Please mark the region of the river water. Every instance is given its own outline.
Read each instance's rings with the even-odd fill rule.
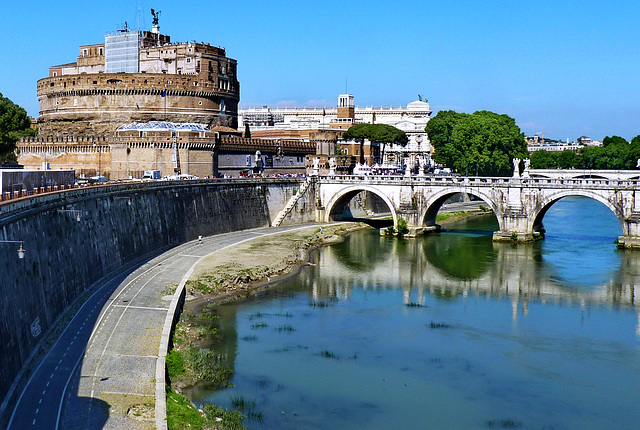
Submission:
[[[410,240],[383,238],[375,230],[352,233],[343,243],[324,248],[312,257],[315,264],[262,297],[218,308],[224,342],[213,347],[225,354],[233,371],[233,387],[213,392],[200,389],[189,392],[196,402],[208,401],[231,409],[233,401],[255,402],[254,410],[262,413],[262,422],[247,420],[248,428],[283,429],[452,429],[520,428],[533,429],[640,429],[640,333],[638,311],[634,302],[634,286],[640,284],[640,253],[618,251],[612,241],[621,233],[620,224],[604,205],[584,198],[565,198],[554,205],[545,216],[546,240],[530,245],[493,244],[490,233],[498,228],[492,216],[451,225],[447,232]]]

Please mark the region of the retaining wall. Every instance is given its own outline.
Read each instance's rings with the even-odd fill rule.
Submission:
[[[4,399],[20,370],[41,340],[57,319],[79,297],[103,277],[116,273],[126,264],[141,258],[149,258],[171,247],[203,236],[244,229],[269,226],[300,185],[301,179],[287,178],[283,179],[251,180],[170,181],[101,186],[46,194],[0,204],[0,239],[22,241],[26,254],[24,259],[17,259],[18,243],[0,243],[1,292],[0,297],[0,343],[3,349],[0,359],[0,399]],[[306,198],[314,193],[309,190],[307,196],[297,205],[293,216],[297,222],[315,221],[313,205]]]

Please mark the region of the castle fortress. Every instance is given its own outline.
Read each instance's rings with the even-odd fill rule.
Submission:
[[[39,129],[41,135],[100,135],[114,132],[120,125],[136,121],[142,122],[163,120],[204,124],[210,127],[218,126],[237,127],[237,109],[239,98],[239,86],[236,60],[227,57],[224,48],[194,42],[171,43],[169,36],[160,34],[158,24],[150,31],[133,31],[126,29],[106,35],[104,44],[82,45],[76,62],[50,67],[48,77],[37,81],[37,93],[40,106]]]
[[[37,91],[40,107],[37,138],[23,138],[18,144],[18,162],[28,169],[39,169],[44,165],[56,169],[74,169],[78,176],[104,176],[108,179],[140,178],[145,170],[160,170],[162,176],[180,173],[203,177],[221,174],[234,174],[253,167],[257,163],[256,154],[260,150],[263,165],[281,173],[304,171],[304,155],[316,152],[314,144],[285,139],[274,141],[241,138],[237,126],[239,91],[236,60],[227,57],[225,49],[205,43],[171,43],[169,35],[161,35],[155,13],[152,31],[133,31],[126,29],[106,35],[103,44],[81,45],[77,62],[49,67],[49,77],[37,81]]]

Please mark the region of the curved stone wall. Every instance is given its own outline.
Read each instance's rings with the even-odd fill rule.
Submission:
[[[17,259],[17,243],[0,243],[0,269],[2,273],[2,293],[0,297],[0,342],[5,352],[0,357],[0,399],[5,398],[18,372],[55,321],[79,297],[104,277],[117,273],[129,263],[145,260],[175,245],[203,236],[243,229],[268,226],[299,187],[300,180],[294,179],[260,180],[164,181],[137,184],[112,185],[78,189],[9,202],[0,205],[0,239],[22,241],[26,252],[24,260]],[[314,198],[311,192],[297,208],[296,221],[313,221]],[[81,221],[77,222],[77,211],[81,212]]]
[[[70,75],[45,78],[38,81],[37,90],[40,105],[39,132],[44,135],[73,134],[92,134],[113,133],[120,125],[136,121],[167,120],[175,122],[194,122],[206,124],[210,126],[221,125],[235,128],[237,124],[237,106],[239,99],[239,85],[237,81],[228,89],[220,89],[215,82],[210,81],[202,75],[179,75],[136,73],[99,73],[95,74]]]

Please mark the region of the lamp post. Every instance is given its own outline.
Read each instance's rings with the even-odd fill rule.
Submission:
[[[23,247],[23,241],[4,240],[0,240],[1,243],[19,243],[20,245],[19,249],[17,251],[19,260],[20,259],[24,259],[25,253],[25,251]]]
[[[98,168],[96,176],[99,177],[101,176],[101,172],[100,174],[101,168],[101,149],[100,145],[94,142],[93,144],[94,150],[98,152],[99,159]]]
[[[69,212],[76,213],[76,218],[77,222],[80,222],[81,220],[81,216],[82,212],[83,211],[71,209],[73,210],[58,209],[58,212]]]

